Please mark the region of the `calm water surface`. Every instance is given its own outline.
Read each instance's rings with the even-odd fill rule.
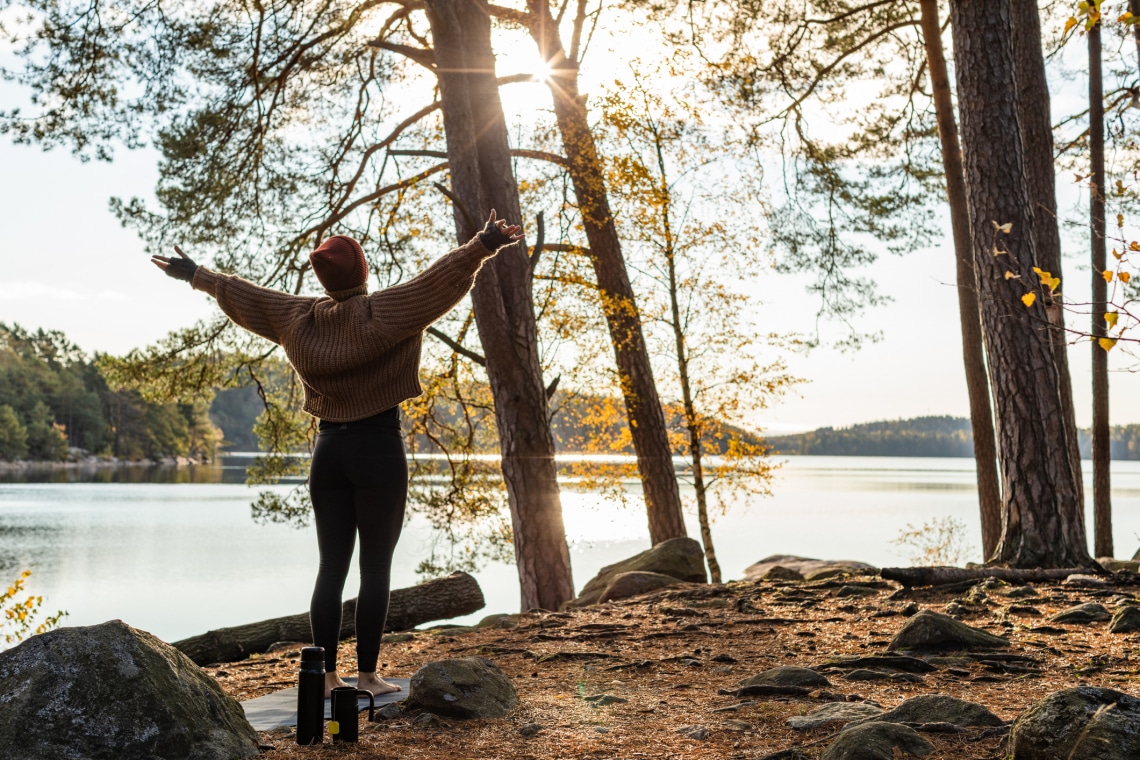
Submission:
[[[102,476],[105,482],[0,483],[0,582],[12,579],[21,568],[32,567],[29,592],[45,595],[47,608],[68,610],[67,625],[85,625],[118,618],[167,640],[306,610],[318,560],[314,530],[253,523],[250,517],[251,490],[240,484],[241,470],[201,469],[194,471],[125,471]],[[907,551],[891,543],[903,526],[950,515],[963,520],[976,547],[979,534],[972,459],[791,457],[776,476],[773,496],[734,506],[713,525],[714,539],[726,579],[740,578],[746,566],[772,553],[787,553],[813,557],[858,559],[878,565],[906,564]],[[563,501],[575,581],[579,588],[604,565],[648,547],[645,514],[611,503],[599,495],[565,490]],[[1118,557],[1130,557],[1140,544],[1140,462],[1113,462],[1114,534]],[[486,609],[455,622],[473,621],[488,613],[517,611],[519,600],[514,566],[493,564],[476,574],[487,599]],[[429,552],[430,532],[415,518],[407,526],[397,551],[393,575],[394,588],[415,584],[414,566]],[[699,536],[694,515],[688,515],[690,535]],[[351,577],[345,594],[356,595],[356,580]]]

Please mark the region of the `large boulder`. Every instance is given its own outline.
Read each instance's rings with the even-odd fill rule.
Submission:
[[[869,719],[874,719],[883,713],[882,708],[865,702],[837,702],[826,704],[812,711],[805,715],[788,717],[785,724],[796,730],[809,730],[836,723],[847,723]]]
[[[792,666],[780,666],[763,671],[741,682],[741,687],[760,686],[796,686],[813,688],[830,686],[828,679],[816,671],[807,668]]]
[[[849,560],[823,560],[787,555],[771,555],[745,569],[745,580],[761,580],[774,568],[779,567],[797,572],[806,580],[819,580],[843,574],[854,574],[865,575],[878,573],[878,568],[866,563]]]
[[[1140,699],[1109,689],[1094,687],[1076,687],[1053,693],[1029,708],[1018,717],[1011,730],[1010,743],[1011,754],[1019,760],[1053,760],[1058,757],[1067,760],[1133,760],[1140,756]]]
[[[685,582],[707,583],[707,573],[705,568],[704,553],[700,543],[689,537],[678,537],[660,543],[647,550],[627,559],[602,568],[597,575],[583,587],[578,597],[564,605],[568,607],[580,607],[599,602],[607,589],[620,574],[635,572],[660,574]]]
[[[910,651],[921,652],[976,651],[1003,649],[1008,648],[1010,644],[1008,640],[962,623],[948,616],[928,610],[923,610],[910,617],[888,646],[890,652]]]
[[[3,706],[3,718],[0,722],[0,756],[8,760],[159,760],[214,760],[257,756],[259,738],[246,719],[241,706],[184,654],[151,635],[117,620],[93,626],[61,628],[29,639],[0,655],[0,702]]]
[[[408,697],[404,704],[404,710],[420,709],[457,719],[503,717],[518,706],[517,692],[508,678],[497,666],[485,659],[477,657],[466,657],[432,662],[420,668],[411,678]]]

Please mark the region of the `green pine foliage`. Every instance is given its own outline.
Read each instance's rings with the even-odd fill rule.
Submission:
[[[127,460],[156,459],[179,456],[210,460],[215,456],[220,434],[208,416],[206,403],[153,403],[145,401],[135,389],[110,387],[98,364],[99,357],[90,358],[60,332],[39,330],[33,333],[19,326],[0,323],[0,460],[62,461],[82,452]]]

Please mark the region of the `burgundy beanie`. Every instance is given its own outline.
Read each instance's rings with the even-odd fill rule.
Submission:
[[[337,235],[330,237],[321,243],[309,256],[315,274],[326,291],[333,292],[356,289],[366,284],[368,275],[368,269],[361,246],[356,240],[347,236]]]

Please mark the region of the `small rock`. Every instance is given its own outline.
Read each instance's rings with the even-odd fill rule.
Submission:
[[[676,732],[686,737],[697,740],[706,740],[711,736],[711,732],[705,727],[698,725],[692,725],[680,728]]]
[[[862,597],[871,596],[879,593],[874,589],[856,585],[844,585],[835,591],[834,596],[838,598],[857,597]]]
[[[1109,620],[1112,616],[1104,605],[1097,603],[1086,603],[1066,609],[1051,616],[1049,620],[1056,623],[1074,623],[1079,624]]]
[[[982,705],[941,694],[928,694],[907,699],[895,708],[879,716],[878,720],[894,723],[921,724],[938,723],[949,723],[960,726],[979,726],[988,727],[1001,725],[1005,722]]]
[[[772,555],[745,569],[745,580],[756,580],[762,578],[773,567],[780,566],[798,571],[806,580],[819,580],[842,574],[858,574],[867,575],[877,573],[878,569],[866,563],[846,560],[822,560],[806,558],[790,555]]]
[[[528,723],[519,728],[518,732],[521,736],[530,737],[537,735],[544,727],[538,723]]]
[[[399,703],[388,703],[377,709],[375,713],[377,719],[386,720],[391,720],[400,717],[402,711]]]
[[[1083,588],[1100,588],[1108,585],[1106,580],[1096,576],[1084,574],[1074,574],[1069,576],[1064,580],[1062,585],[1070,587]]]
[[[835,723],[849,723],[855,721],[872,718],[882,714],[883,710],[873,704],[853,702],[837,702],[827,704],[803,716],[794,716],[787,719],[786,724],[796,730],[809,730]]]
[[[895,752],[896,748],[904,754],[922,757],[930,754],[934,749],[932,744],[909,727],[893,723],[881,722],[871,722],[844,729],[826,749],[821,756],[821,760],[892,760],[898,756]]]
[[[801,748],[795,747],[768,754],[756,759],[758,760],[812,760],[811,756]]]
[[[604,734],[608,734],[610,731],[610,729],[603,727],[596,727],[593,729],[595,733]]]
[[[759,686],[788,686],[811,687],[823,687],[831,685],[827,678],[812,669],[792,666],[783,666],[766,670],[742,682],[740,687]]]
[[[518,698],[514,687],[502,671],[488,660],[476,657],[468,657],[433,662],[422,667],[412,676],[405,709],[422,709],[456,718],[473,718],[502,717],[518,706]]]
[[[681,583],[678,579],[664,574],[640,571],[633,571],[616,575],[598,598],[597,602],[615,601],[629,598]]]
[[[754,726],[746,721],[730,719],[722,722],[722,727],[729,731],[740,732],[752,731]]]
[[[900,609],[900,614],[905,617],[910,617],[919,612],[921,608],[916,602],[910,601]]]
[[[519,616],[516,614],[498,613],[483,617],[476,625],[477,628],[486,628],[509,629],[517,627]]]
[[[1067,760],[1133,760],[1140,756],[1140,699],[1114,690],[1095,687],[1077,687],[1056,692],[1027,709],[1017,719],[1012,728],[1009,742],[1011,755],[1028,760],[1059,758]]]
[[[850,672],[844,676],[844,680],[855,681],[868,681],[891,680],[891,674],[875,670],[861,668]]]
[[[1126,606],[1119,609],[1109,624],[1108,631],[1111,633],[1130,633],[1140,631],[1140,607],[1130,606]]]
[[[984,631],[964,624],[947,616],[926,609],[909,618],[888,646],[888,651],[924,651],[928,652],[949,651],[966,651],[1004,649],[1010,646],[1009,641]]]
[[[759,580],[766,581],[789,581],[796,582],[803,581],[804,577],[799,571],[779,565],[776,565],[767,570]]]
[[[722,663],[731,664],[739,662],[734,658],[729,655],[721,653],[723,654],[718,654],[710,659],[714,662]]]
[[[944,610],[945,614],[955,617],[963,616],[970,613],[971,611],[958,602],[954,602],[952,601],[944,606]]]
[[[447,724],[434,714],[430,712],[424,712],[419,715],[412,721],[412,725],[422,728],[440,728],[447,727]]]
[[[627,703],[628,699],[623,698],[610,694],[600,694],[582,698],[594,707],[601,707],[616,704]]]
[[[1039,596],[1038,592],[1031,586],[1025,585],[1026,586],[1013,587],[1003,593],[1006,597],[1015,599],[1033,597]]]

